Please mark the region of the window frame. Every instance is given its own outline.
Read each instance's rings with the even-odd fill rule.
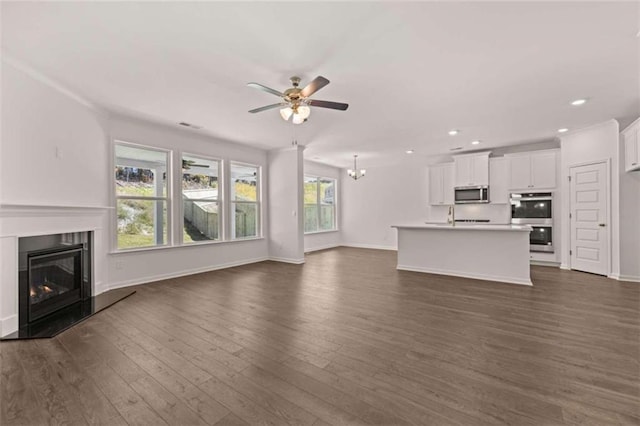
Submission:
[[[112,194],[114,202],[113,227],[115,232],[111,232],[112,242],[112,246],[115,252],[120,253],[144,250],[150,250],[174,246],[173,242],[172,191],[173,150],[119,140],[114,140],[112,150],[111,162],[112,160],[111,175]],[[117,157],[117,146],[128,147],[150,151],[163,153],[166,157],[166,163],[165,194],[163,197],[153,196],[141,196],[117,195],[117,181],[115,177],[115,171],[118,166]],[[120,248],[118,244],[118,201],[121,200],[165,201],[166,227],[166,239],[163,244],[157,244],[124,248]]]
[[[317,209],[316,228],[314,231],[308,231],[304,230],[304,234],[306,235],[338,231],[338,221],[337,212],[338,196],[337,198],[338,190],[338,179],[336,178],[305,173],[303,176],[303,187],[307,178],[313,178],[316,182],[316,201],[315,205]],[[320,229],[320,225],[322,221],[322,206],[326,206],[328,204],[323,204],[321,200],[321,180],[329,180],[333,181],[334,191],[334,201],[331,205],[333,208],[333,227],[330,229]],[[304,195],[303,198],[303,211],[306,216],[306,209],[305,206],[313,204],[308,203],[304,203]],[[306,217],[305,217],[302,223],[306,223]]]
[[[229,161],[229,167],[228,188],[229,194],[228,211],[229,217],[228,224],[229,232],[227,241],[239,241],[263,238],[262,232],[263,228],[262,207],[262,167],[259,165],[250,163],[235,161]],[[234,180],[232,170],[234,166],[247,167],[251,167],[256,169],[256,201],[235,201],[233,195],[233,190]],[[239,237],[235,236],[235,204],[256,204],[256,235],[243,237]]]
[[[184,246],[190,246],[212,244],[228,241],[226,237],[226,231],[225,221],[226,217],[225,198],[225,161],[219,157],[204,155],[191,152],[182,151],[178,153],[180,157],[180,190],[179,215],[181,219],[179,237],[179,245]],[[216,201],[218,205],[218,212],[219,216],[218,221],[218,239],[207,240],[187,242],[184,241],[184,202],[182,196],[183,192],[182,187],[182,181],[184,177],[184,172],[182,168],[182,161],[185,156],[193,157],[208,161],[214,161],[218,163],[218,193]],[[210,201],[209,198],[204,200]]]

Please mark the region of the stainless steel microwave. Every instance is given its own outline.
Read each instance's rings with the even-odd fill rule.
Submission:
[[[489,190],[488,186],[470,186],[466,187],[457,187],[454,189],[455,199],[454,197],[455,204],[487,203],[489,202]]]

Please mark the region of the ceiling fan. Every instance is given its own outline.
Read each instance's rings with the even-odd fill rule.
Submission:
[[[273,94],[282,98],[281,102],[250,110],[249,113],[256,113],[275,108],[280,108],[280,113],[282,118],[287,122],[291,117],[294,124],[300,124],[306,121],[310,115],[310,107],[317,107],[333,109],[342,111],[347,110],[349,105],[345,103],[326,101],[311,99],[309,97],[322,88],[329,84],[329,80],[321,76],[317,77],[301,90],[299,86],[301,79],[294,75],[290,80],[293,87],[281,92],[257,83],[248,83],[248,86]]]

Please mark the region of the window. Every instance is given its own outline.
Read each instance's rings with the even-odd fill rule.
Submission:
[[[115,184],[117,219],[117,249],[127,249],[165,245],[168,241],[167,231],[168,227],[169,195],[167,186],[169,171],[167,166],[169,152],[150,148],[118,143],[115,147]]]
[[[304,229],[305,233],[336,230],[336,211],[335,207],[336,195],[336,180],[329,178],[309,176],[305,176],[304,181]]]
[[[260,236],[260,208],[259,167],[255,166],[236,163],[232,163],[230,168],[231,180],[231,239],[238,239]]]
[[[220,161],[187,154],[182,156],[182,194],[183,216],[183,242],[187,244],[199,241],[219,240],[221,227],[220,204],[221,192],[220,179]]]

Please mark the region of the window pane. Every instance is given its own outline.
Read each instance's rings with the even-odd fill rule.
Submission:
[[[233,204],[233,216],[232,230],[233,234],[232,238],[237,238],[254,237],[258,236],[258,205],[255,203],[244,203],[238,202]]]
[[[197,194],[193,198],[203,198],[218,199],[219,173],[219,161],[199,158],[194,156],[184,155],[182,159],[182,166],[183,178],[182,183],[183,193],[187,192]]]
[[[253,166],[236,165],[232,164],[231,167],[231,199],[235,201],[258,201],[257,182],[258,172],[258,168]]]
[[[217,201],[213,200],[198,200],[196,201],[183,198],[184,213],[183,228],[184,229],[183,240],[186,243],[197,241],[215,240],[219,239],[219,206]]]
[[[166,192],[167,182],[166,177],[167,173],[167,153],[153,150],[123,145],[115,145],[115,169],[116,191],[117,195],[166,197]]]
[[[304,176],[304,204],[317,204],[317,178],[308,176]]]
[[[317,202],[313,204],[305,204],[304,209],[304,232],[314,232],[318,230],[318,207]]]
[[[335,179],[320,178],[320,200],[322,204],[335,204]]]
[[[218,160],[212,160],[190,155],[182,155],[182,171],[183,175],[182,184],[183,212],[183,242],[186,243],[219,239],[220,224],[219,219],[219,205],[217,201],[219,196],[219,176],[220,164]]]
[[[167,211],[166,201],[119,199],[117,202],[118,229],[117,237],[119,249],[135,248],[153,246],[166,244],[167,240]]]
[[[321,205],[321,211],[320,230],[330,230],[335,229],[335,209],[333,205]]]

